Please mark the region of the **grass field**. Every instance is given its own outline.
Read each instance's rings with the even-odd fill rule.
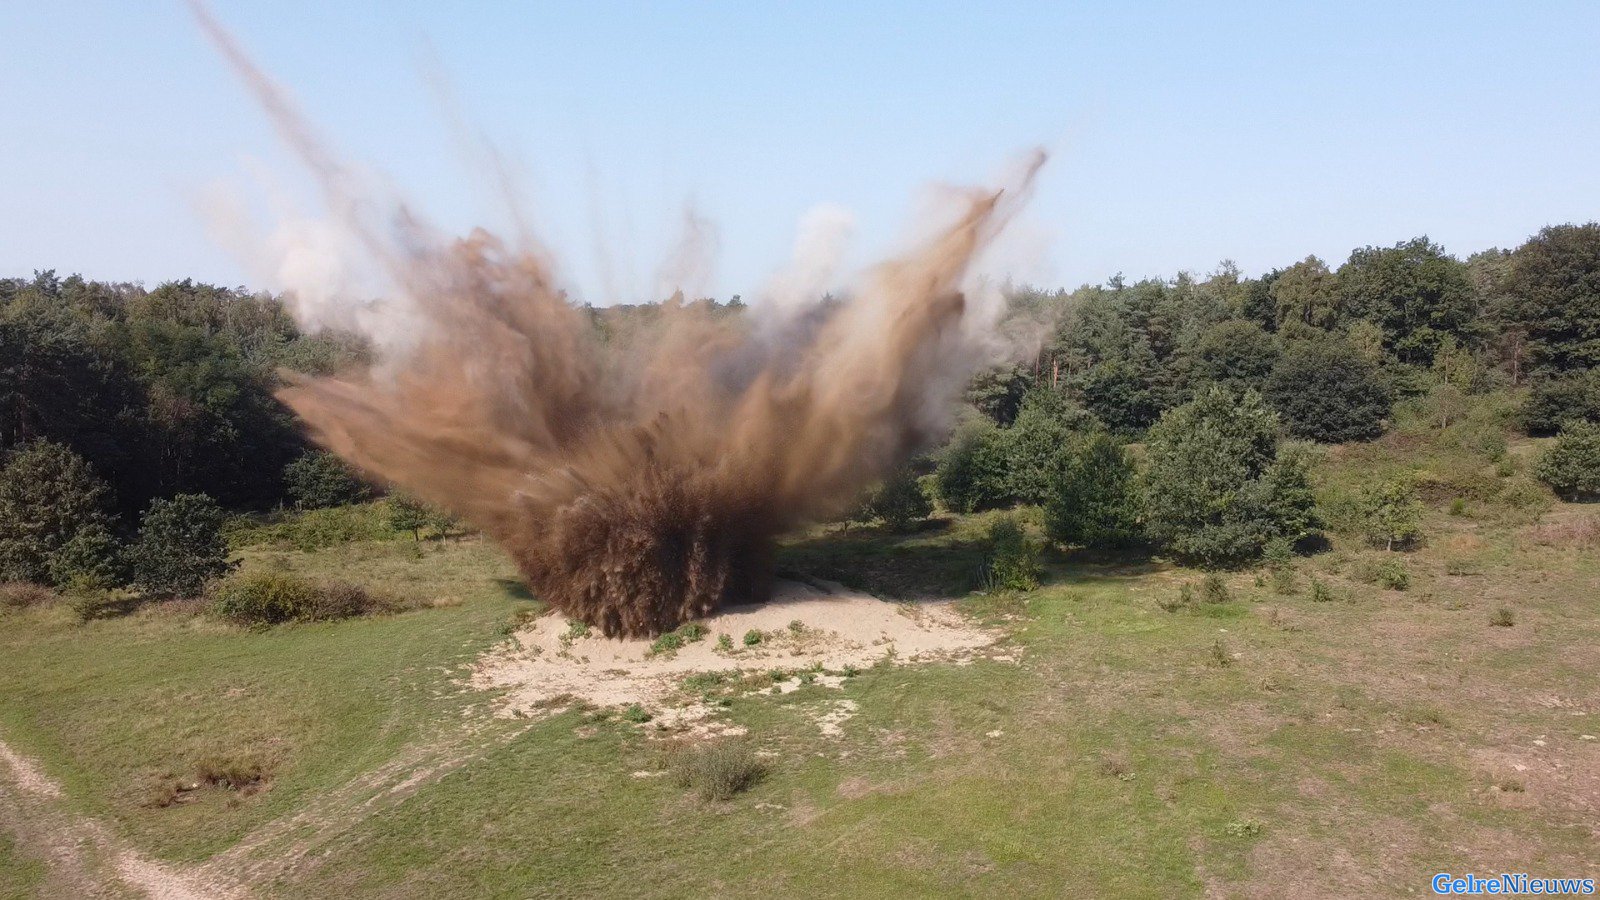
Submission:
[[[497,551],[479,540],[358,540],[310,550],[260,543],[242,551],[243,566],[352,578],[420,601],[420,608],[386,617],[248,631],[169,605],[81,625],[60,605],[10,612],[0,619],[0,738],[61,784],[60,808],[96,820],[145,856],[270,896],[1304,896],[1424,894],[1435,871],[1596,876],[1600,871],[1600,562],[1593,507],[1503,502],[1517,471],[1479,473],[1474,450],[1438,445],[1414,456],[1442,485],[1429,508],[1425,546],[1397,557],[1410,577],[1404,592],[1366,583],[1383,554],[1342,538],[1277,579],[1251,571],[1225,576],[1231,600],[1170,612],[1162,609],[1195,574],[1153,559],[1049,556],[1045,586],[1029,594],[969,597],[966,611],[1002,634],[996,652],[965,665],[876,666],[833,688],[734,697],[728,714],[770,765],[760,782],[727,802],[702,801],[662,776],[668,741],[608,710],[574,709],[541,719],[494,718],[490,697],[463,684],[464,667],[502,640],[516,611],[534,607]],[[795,538],[780,556],[782,568],[905,598],[964,591],[978,562],[982,517],[944,520],[911,536],[823,529]],[[37,848],[0,836],[0,897],[59,890]],[[1335,449],[1318,471],[1328,498],[1381,473],[1395,446]],[[817,717],[842,695],[859,706],[838,737],[822,736]]]

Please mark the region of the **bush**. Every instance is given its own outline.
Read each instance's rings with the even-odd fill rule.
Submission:
[[[932,503],[922,488],[914,471],[909,467],[904,467],[892,474],[879,489],[872,494],[863,505],[862,511],[867,519],[880,518],[892,530],[905,531],[927,519],[933,511]]]
[[[1361,525],[1366,538],[1373,544],[1392,551],[1413,546],[1421,537],[1422,506],[1413,480],[1403,477],[1390,479],[1376,488],[1365,491],[1358,502]]]
[[[1253,391],[1237,397],[1214,385],[1189,403],[1165,413],[1149,434],[1144,491],[1147,533],[1178,557],[1206,566],[1228,566],[1247,562],[1260,556],[1268,542],[1278,539],[1294,541],[1313,532],[1317,523],[1309,478],[1309,458],[1301,449],[1278,450],[1277,418]]]
[[[1291,432],[1299,437],[1326,442],[1365,441],[1380,435],[1391,407],[1390,395],[1376,366],[1361,355],[1346,339],[1327,337],[1292,342],[1277,363],[1268,382],[1266,398],[1284,418]]]
[[[1582,421],[1572,421],[1565,426],[1553,445],[1544,451],[1536,466],[1536,475],[1558,494],[1575,502],[1582,499],[1600,497],[1600,425]]]
[[[998,519],[990,526],[987,537],[988,553],[982,582],[985,590],[996,591],[1010,590],[1029,591],[1038,587],[1041,571],[1039,546],[1027,534],[1019,519],[1013,514]]]
[[[1380,560],[1363,562],[1356,570],[1356,577],[1369,584],[1374,584],[1390,590],[1405,591],[1410,587],[1410,576],[1405,564],[1399,559],[1388,558]]]
[[[1525,431],[1532,435],[1548,435],[1558,432],[1564,423],[1577,419],[1600,423],[1600,368],[1537,379],[1531,383],[1528,395],[1522,407],[1522,424]]]
[[[394,603],[373,595],[360,586],[340,582],[320,583],[281,573],[256,573],[227,579],[215,592],[211,607],[212,614],[236,624],[256,626],[288,623],[337,620],[394,610]]]
[[[1205,576],[1200,583],[1199,596],[1202,602],[1210,604],[1221,604],[1229,602],[1233,599],[1230,591],[1225,581],[1219,574],[1212,573]]]
[[[1028,394],[1013,425],[1001,432],[1005,446],[1006,493],[1008,502],[1042,504],[1048,500],[1061,458],[1062,448],[1069,443],[1076,431],[1089,426],[1094,419],[1086,412],[1071,406],[1062,394],[1048,389],[1037,389]]]
[[[142,518],[138,539],[129,550],[134,585],[147,596],[159,599],[199,596],[208,582],[227,573],[231,568],[228,558],[228,547],[222,535],[225,513],[211,498],[202,494],[180,494],[168,500],[154,499]]]
[[[328,508],[362,501],[370,497],[371,489],[356,477],[349,467],[333,453],[314,451],[303,455],[286,466],[283,473],[286,490],[297,506],[304,509]]]
[[[985,421],[964,427],[944,452],[935,472],[935,483],[939,497],[950,510],[968,513],[1007,505],[1011,502],[1008,451],[1004,432]]]
[[[1139,495],[1135,469],[1124,447],[1106,433],[1094,433],[1070,442],[1060,450],[1045,507],[1046,529],[1051,538],[1059,542],[1090,547],[1110,547],[1126,545],[1137,538],[1139,526]]]
[[[0,582],[0,609],[20,609],[43,604],[54,600],[56,595],[44,586],[27,582]]]
[[[51,555],[48,566],[50,582],[58,587],[71,587],[76,590],[105,590],[120,586],[127,581],[121,546],[102,522],[93,522],[78,530],[75,536]]]
[[[109,542],[113,521],[108,512],[109,489],[82,458],[63,445],[40,440],[14,451],[0,471],[0,580],[63,584],[82,566],[98,574],[115,550],[104,559],[94,558],[93,552]]]
[[[765,775],[766,766],[744,743],[735,741],[719,741],[680,749],[674,752],[669,759],[669,771],[676,783],[685,788],[693,789],[703,801],[726,801],[757,783]]]

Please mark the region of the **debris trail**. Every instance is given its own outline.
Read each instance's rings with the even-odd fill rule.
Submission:
[[[773,539],[804,521],[833,513],[946,428],[950,402],[973,370],[993,358],[994,340],[965,290],[971,265],[1024,199],[1045,154],[1035,151],[1006,189],[957,191],[954,220],[913,252],[877,265],[845,299],[774,305],[770,313],[736,318],[675,298],[648,325],[616,327],[605,313],[574,308],[561,289],[548,254],[525,237],[512,244],[481,230],[456,241],[439,236],[401,202],[387,206],[359,193],[345,168],[225,30],[196,4],[196,16],[318,182],[330,211],[356,239],[350,242],[390,285],[393,318],[406,321],[406,338],[370,370],[332,378],[293,377],[279,395],[327,447],[366,472],[463,516],[505,546],[538,597],[613,636],[654,635],[730,602],[762,599],[770,589]]]

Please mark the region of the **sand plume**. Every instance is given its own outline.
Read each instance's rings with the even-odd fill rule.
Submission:
[[[914,251],[873,268],[846,298],[777,304],[738,317],[674,298],[649,317],[626,318],[573,306],[561,290],[546,251],[523,239],[511,244],[481,230],[456,241],[439,237],[402,203],[386,207],[355,191],[345,171],[283,96],[201,8],[199,19],[321,186],[330,209],[397,296],[386,298],[408,323],[406,341],[390,346],[374,369],[334,378],[292,377],[278,396],[310,426],[315,439],[365,472],[463,516],[506,548],[539,598],[610,635],[653,635],[730,602],[762,598],[769,587],[774,539],[804,521],[835,513],[896,465],[940,436],[954,398],[974,368],[992,359],[991,336],[965,289],[972,263],[1023,199],[1044,155],[1034,154],[1007,188],[952,192],[958,208],[947,225]]]

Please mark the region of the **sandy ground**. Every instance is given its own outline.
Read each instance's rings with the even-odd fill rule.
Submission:
[[[555,613],[538,619],[479,662],[470,679],[477,688],[504,690],[497,713],[506,716],[532,716],[579,701],[601,707],[640,705],[655,714],[657,724],[671,725],[703,720],[715,712],[692,704],[672,704],[685,677],[693,673],[817,669],[833,672],[869,667],[886,659],[894,663],[967,660],[997,637],[973,624],[947,601],[894,603],[827,583],[780,582],[774,598],[765,604],[731,607],[701,622],[708,630],[707,636],[669,653],[651,653],[651,641],[606,639],[595,633],[575,638],[569,620]],[[837,675],[817,674],[810,682],[836,687],[843,681]],[[780,692],[792,691],[802,683],[798,676],[776,684]],[[747,647],[743,638],[751,631],[762,632],[761,643]],[[718,648],[719,635],[729,635],[733,648]],[[837,734],[838,722],[825,723],[824,734]]]

